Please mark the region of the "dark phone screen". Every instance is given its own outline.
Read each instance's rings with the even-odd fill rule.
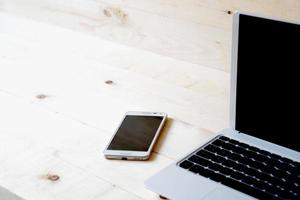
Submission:
[[[164,117],[158,116],[137,116],[127,115],[123,121],[116,134],[108,147],[108,150],[114,150],[137,151],[146,151],[148,150],[155,135]]]
[[[300,151],[299,137],[300,137],[299,125],[300,89],[299,85],[300,53],[300,25],[255,17],[240,14],[239,26],[238,61],[236,101],[236,130],[295,150]]]

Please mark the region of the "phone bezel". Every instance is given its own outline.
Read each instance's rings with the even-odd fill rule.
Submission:
[[[105,157],[111,159],[117,159],[138,160],[145,160],[149,158],[150,154],[163,127],[165,123],[167,116],[167,114],[162,112],[154,112],[134,111],[128,111],[130,112],[126,112],[110,140],[103,153],[104,153]],[[109,146],[116,134],[123,122],[126,116],[158,116],[163,117],[163,118],[159,126],[151,143],[147,151],[137,151],[117,150],[108,150]]]

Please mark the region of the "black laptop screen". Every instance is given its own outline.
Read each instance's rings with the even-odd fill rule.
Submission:
[[[236,130],[295,150],[300,151],[300,114],[299,110],[300,100],[300,37],[300,25],[276,21],[243,15],[240,14],[238,47],[236,105]]]

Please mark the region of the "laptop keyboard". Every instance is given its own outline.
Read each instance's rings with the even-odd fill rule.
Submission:
[[[229,138],[224,136],[220,136],[187,157],[179,163],[180,167],[210,179],[259,199],[300,199],[300,163],[292,160],[249,145]]]

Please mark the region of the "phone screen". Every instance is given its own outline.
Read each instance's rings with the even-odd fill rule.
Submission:
[[[163,116],[139,116],[127,115],[124,119],[121,125],[117,131],[109,146],[108,145],[108,150],[114,150],[135,151],[146,151],[148,150],[157,131],[163,119]]]

